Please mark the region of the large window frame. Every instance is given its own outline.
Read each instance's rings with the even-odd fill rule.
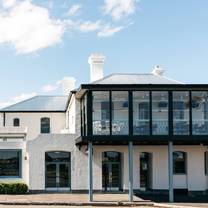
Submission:
[[[145,88],[141,89],[129,90],[119,90],[102,89],[88,90],[84,96],[85,97],[85,102],[82,101],[82,107],[84,103],[85,109],[85,113],[82,112],[82,120],[86,122],[84,126],[82,121],[81,123],[82,129],[82,136],[91,136],[95,137],[104,136],[118,136],[141,137],[143,136],[148,137],[157,137],[161,136],[166,137],[174,137],[172,138],[185,137],[189,138],[193,136],[198,137],[205,136],[205,134],[194,134],[193,131],[193,111],[192,107],[193,103],[193,92],[208,92],[208,90],[201,90],[183,89],[179,90],[179,89],[159,89],[151,89],[149,90]],[[93,123],[92,108],[92,92],[101,91],[109,92],[110,96],[110,134],[106,135],[98,134],[93,135],[93,128],[92,121]],[[115,91],[128,92],[129,96],[128,109],[129,126],[129,130],[128,134],[112,134],[112,122],[113,116],[112,107],[112,92]],[[149,99],[150,115],[149,122],[150,133],[146,135],[141,134],[135,134],[133,127],[134,123],[133,122],[134,115],[133,106],[133,92],[139,92],[142,91],[149,92],[150,96]],[[167,128],[168,130],[168,134],[153,134],[153,127],[152,98],[154,92],[168,92],[168,124]],[[181,135],[183,134],[174,134],[174,129],[173,101],[174,103],[173,96],[174,92],[178,93],[179,92],[187,92],[189,99],[189,104],[188,109],[186,109],[189,115],[187,119],[187,123],[189,120],[189,129],[187,130],[187,134]]]
[[[0,175],[0,178],[22,178],[22,150],[20,149],[2,149],[1,148],[0,153],[3,152],[7,152],[5,153],[12,152],[17,152],[18,154],[18,174],[16,175]],[[0,164],[1,162],[1,157],[0,159]]]

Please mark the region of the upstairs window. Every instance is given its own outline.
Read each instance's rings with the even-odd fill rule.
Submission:
[[[20,126],[20,119],[18,118],[14,118],[13,122],[13,126],[16,127]]]
[[[173,168],[174,174],[186,174],[186,154],[185,152],[177,151],[178,152],[174,152],[173,155]]]
[[[44,117],[45,118],[41,118],[41,133],[44,134],[50,133],[50,118]]]

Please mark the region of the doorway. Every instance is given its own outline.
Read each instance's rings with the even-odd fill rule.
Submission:
[[[151,153],[143,152],[141,153],[140,154],[140,190],[146,191],[147,190],[151,189],[152,183],[152,155]]]
[[[47,190],[56,191],[69,191],[70,189],[70,153],[68,152],[55,151],[53,152],[46,152],[45,155],[45,169],[46,173],[45,174],[46,178],[45,183],[46,181],[45,186]]]
[[[121,189],[121,153],[117,152],[107,151],[109,152],[103,152],[102,157],[102,186],[104,191],[120,191]]]

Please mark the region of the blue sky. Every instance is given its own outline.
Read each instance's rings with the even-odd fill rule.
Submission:
[[[161,65],[166,71],[166,76],[187,83],[208,83],[208,13],[208,0],[202,0],[113,0],[16,0],[0,0],[0,70],[1,74],[0,91],[0,106],[4,106],[36,94],[57,94],[61,93],[59,85],[64,76],[74,76],[77,81],[77,87],[80,83],[89,81],[89,67],[87,60],[90,54],[94,52],[102,53],[106,56],[105,67],[105,75],[118,72],[123,73],[149,73],[155,65]]]

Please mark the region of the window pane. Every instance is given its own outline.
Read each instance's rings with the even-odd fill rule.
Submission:
[[[16,117],[13,121],[13,126],[17,127],[20,126],[20,120],[17,118]]]
[[[173,168],[174,174],[186,174],[186,154],[183,152],[174,152],[173,155]]]
[[[41,133],[50,133],[50,118],[41,118]]]
[[[109,96],[109,92],[96,91],[98,92],[93,92],[93,130],[93,134],[96,135],[106,135],[110,134],[110,105]]]
[[[21,165],[20,163],[21,151],[19,150],[0,150],[0,177],[20,177],[20,169]]]
[[[188,135],[189,133],[189,96],[189,92],[173,92],[173,134],[176,135]]]
[[[208,133],[208,92],[202,91],[198,92],[192,92],[192,131],[193,135],[207,135]]]
[[[129,126],[128,107],[128,93],[126,90],[125,92],[119,91],[113,91],[112,94],[112,134],[115,135],[124,135],[128,134],[129,130]]]
[[[138,92],[133,92],[133,134],[138,135],[149,135],[150,133],[150,120],[149,101],[149,92],[147,91],[136,91]]]
[[[169,131],[168,130],[168,92],[162,91],[160,92],[152,92],[152,134],[155,135],[167,135]]]

